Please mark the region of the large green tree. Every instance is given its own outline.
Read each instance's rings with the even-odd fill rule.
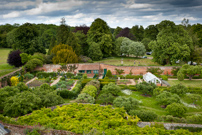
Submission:
[[[122,42],[125,37],[120,37],[115,40],[115,45],[113,51],[114,54],[118,56],[121,55],[121,50],[120,49]]]
[[[26,53],[30,54],[34,54],[35,52],[46,53],[45,48],[41,43],[41,40],[38,38],[39,34],[37,29],[35,25],[34,24],[26,23],[22,25],[14,32],[16,32],[15,43],[13,46],[14,51],[15,50],[18,49]]]
[[[152,49],[153,53],[152,53],[154,61],[155,61],[161,64],[173,64],[178,60],[188,60],[190,57],[191,50],[193,46],[192,43],[192,41],[188,34],[183,28],[182,26],[177,26],[172,24],[174,23],[168,23],[162,22],[162,25],[161,22],[158,26],[160,31],[157,37],[157,39],[156,41],[152,41],[149,43],[149,47]]]
[[[86,34],[82,31],[77,31],[75,34],[75,35],[79,40],[78,39],[78,44],[80,44],[81,48],[81,54],[85,56],[88,56],[88,52],[89,46],[87,42],[87,38]]]
[[[87,41],[90,46],[93,42],[100,44],[99,45],[104,57],[106,57],[111,56],[112,52],[113,44],[112,39],[112,35],[110,31],[110,29],[106,22],[103,20],[99,18],[98,18],[96,19],[95,19],[93,23],[91,25],[89,30],[87,34]]]
[[[135,41],[142,41],[142,40],[144,37],[144,30],[143,26],[139,25],[141,26],[136,25],[132,27],[131,32],[136,38]]]
[[[69,36],[70,31],[70,27],[64,23],[66,22],[64,18],[62,18],[61,21],[61,25],[58,27],[57,32],[56,38],[57,42],[57,44],[66,44],[67,40]]]
[[[75,35],[75,34],[71,32],[70,31],[69,36],[67,40],[66,44],[72,47],[73,51],[74,50],[78,57],[81,53],[81,47],[79,43],[78,44],[79,40]]]
[[[136,56],[136,57],[141,56],[143,56],[145,54],[146,50],[144,45],[140,42],[135,42],[133,41],[129,46],[129,50],[128,50],[130,55],[131,54],[132,54]]]
[[[189,76],[189,80],[191,80],[192,79],[194,75],[199,74],[201,74],[202,72],[202,67],[200,66],[195,66],[186,64],[184,65],[183,65],[179,72],[183,72],[182,73]]]
[[[156,40],[157,36],[159,32],[156,25],[149,25],[144,31],[144,37],[147,38],[151,39],[152,40]]]
[[[88,51],[88,56],[93,60],[101,60],[103,56],[102,51],[101,53],[100,45],[97,43],[94,42],[92,43],[91,44]]]

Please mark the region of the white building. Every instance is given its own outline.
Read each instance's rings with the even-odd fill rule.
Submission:
[[[162,84],[162,82],[159,78],[152,74],[152,73],[149,72],[144,75],[143,76],[144,81],[148,83],[154,83],[154,84],[158,83]]]

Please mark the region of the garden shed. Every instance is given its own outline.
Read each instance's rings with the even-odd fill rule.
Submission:
[[[149,72],[148,72],[144,75],[143,76],[144,81],[148,83],[152,83],[157,84],[158,83],[162,84],[162,81],[157,77],[151,73]]]

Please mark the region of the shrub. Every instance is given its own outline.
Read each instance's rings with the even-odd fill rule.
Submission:
[[[64,84],[63,84],[59,87],[62,89],[66,89],[68,87]]]
[[[57,93],[59,95],[63,98],[68,99],[74,99],[77,95],[77,94],[71,91],[67,90],[58,90]]]
[[[194,104],[196,104],[194,103],[201,100],[201,96],[198,94],[188,94],[187,97],[191,99]]]
[[[187,121],[187,123],[191,123],[200,124],[202,123],[202,115],[200,114],[195,114],[197,115],[188,116],[186,117]]]
[[[186,95],[187,90],[188,90],[186,86],[185,88],[185,86],[181,84],[177,84],[177,85],[172,86],[170,90],[171,93],[174,93],[180,96],[184,95],[185,93]]]
[[[162,80],[168,81],[168,77],[165,75],[163,75],[159,76],[163,79]]]
[[[103,87],[101,92],[104,93],[109,93],[113,95],[114,96],[118,96],[121,91],[120,87],[114,84],[114,83],[110,83],[108,84]],[[101,82],[101,84],[102,84],[102,83]]]
[[[149,67],[151,68],[147,68],[147,72],[152,72],[150,73],[155,74],[159,75],[163,73],[163,72],[164,71],[159,68]]]
[[[84,79],[81,81],[82,87],[82,88],[89,82],[93,79]]]
[[[92,85],[96,87],[99,92],[100,88],[100,82],[96,80],[92,80],[85,85]]]
[[[45,78],[50,77],[52,78],[57,76],[57,73],[53,72],[38,72],[36,75],[39,79],[41,76]]]
[[[116,72],[116,74],[120,75],[125,72],[124,71],[123,69],[119,69],[115,68]]]
[[[65,74],[67,77],[67,78],[71,78],[74,77],[74,74],[69,72]]]
[[[183,115],[187,112],[187,108],[182,104],[178,103],[172,103],[172,104],[167,106],[166,109],[166,111],[170,114],[174,116],[180,117],[185,116]]]
[[[179,81],[183,81],[184,79],[184,74],[183,73],[179,71],[177,74],[177,77]]]
[[[8,56],[7,63],[16,67],[19,67],[23,65],[21,61],[21,59],[20,54],[23,53],[19,50],[14,51],[10,52],[10,54]]]
[[[123,97],[117,97],[113,102],[114,106],[117,107],[124,107],[124,108],[128,113],[129,111],[134,109],[134,110],[138,108],[139,106],[139,101],[131,97],[127,98]]]
[[[40,60],[35,58],[30,60],[25,64],[25,67],[28,68],[26,69],[31,71],[38,66],[42,66],[43,64],[44,63]]]
[[[165,116],[161,116],[162,120],[163,121],[170,122],[183,123],[187,123],[187,120],[184,118],[173,117],[172,115],[167,115]]]
[[[76,100],[76,102],[81,103],[92,103],[92,105],[95,101],[94,97],[93,97],[86,93],[82,93],[80,94],[79,94]]]
[[[168,87],[158,87],[154,89],[153,92],[153,96],[156,96],[160,94],[164,91],[170,92],[170,88]]]
[[[11,82],[12,87],[13,86],[18,86],[16,85],[20,82],[19,81],[18,77],[14,76],[12,76],[10,80]]]
[[[26,83],[21,82],[17,84],[17,88],[21,91],[19,92],[26,91],[29,89],[27,85],[24,84]]]
[[[136,85],[137,90],[143,92],[145,94],[153,94],[153,91],[156,87],[156,85],[152,83],[151,84],[144,82],[140,83]]]
[[[156,99],[158,102],[159,103],[162,105],[168,105],[174,103],[179,103],[180,101],[180,97],[176,94],[171,94],[170,92],[164,91],[156,97]]]
[[[177,76],[177,74],[180,69],[180,67],[173,67],[171,71],[171,73],[174,75],[172,76]]]
[[[86,93],[95,98],[97,94],[97,88],[95,86],[91,85],[86,85],[88,86],[85,86],[81,93]]]
[[[88,63],[93,63],[92,59],[86,56],[84,56],[80,55],[79,57],[81,62]]]
[[[106,104],[104,105],[111,104],[112,104],[115,98],[111,93],[102,93],[104,94],[100,94],[97,99],[97,103],[102,104]]]
[[[106,77],[111,78],[112,78],[112,74],[110,70],[107,70]]]
[[[23,76],[27,79],[31,79],[34,78],[34,75],[29,73],[27,73]]]
[[[146,110],[132,110],[128,113],[133,116],[134,116],[138,115],[136,116],[141,119],[143,121],[153,121],[157,118],[157,114],[152,111]]]
[[[81,78],[86,79],[87,79],[87,74],[86,73],[82,75],[84,76]]]
[[[46,83],[50,83],[51,82],[51,78],[47,77],[45,80]]]
[[[61,81],[65,81],[66,80],[65,77],[61,77],[60,79]]]

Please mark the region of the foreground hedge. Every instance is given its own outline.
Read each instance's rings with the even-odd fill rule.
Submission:
[[[107,135],[124,134],[142,134],[155,135],[153,134],[170,135],[175,134],[182,135],[186,134],[187,135],[198,135],[202,133],[192,133],[186,130],[167,130],[163,128],[150,127],[146,126],[145,128],[140,128],[136,126],[139,119],[138,118],[134,118],[126,114],[124,108],[112,108],[112,106],[106,106],[104,107],[99,105],[83,104],[79,104],[73,103],[75,104],[66,105],[61,107],[57,107],[55,110],[51,111],[51,109],[45,108],[41,110],[34,111],[31,115],[19,117],[18,122],[22,124],[35,125],[39,124],[46,127],[62,130],[66,130],[80,134],[92,132],[96,133],[98,135],[102,135],[103,133]]]

